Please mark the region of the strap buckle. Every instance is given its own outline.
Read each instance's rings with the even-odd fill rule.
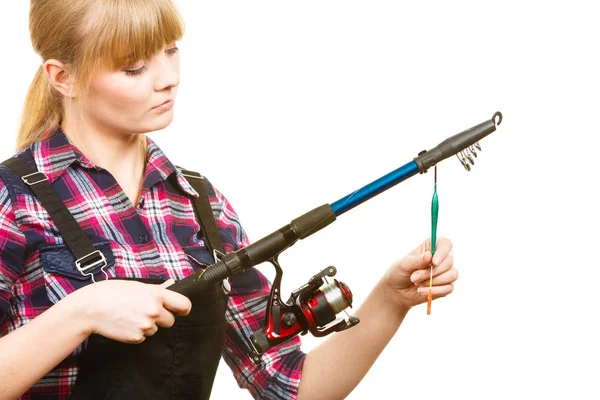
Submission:
[[[104,269],[107,265],[107,263],[104,255],[101,251],[97,250],[83,257],[76,260],[75,263],[76,267],[80,273],[84,276],[90,276],[93,282],[96,282],[94,278],[94,274],[88,271],[95,268],[101,264],[100,270],[105,276],[108,280],[108,276]]]
[[[182,172],[182,175],[185,177],[197,179],[201,179],[202,181],[203,177],[203,176],[199,174],[198,176],[192,175],[187,174]]]
[[[22,179],[27,185],[31,186],[39,183],[48,180],[47,176],[41,172],[37,171],[36,172],[23,176]],[[30,182],[28,178],[34,178],[31,180],[35,180],[34,182]]]
[[[223,257],[224,259],[225,254],[217,249],[213,249],[213,257],[215,261],[215,263],[218,262],[222,261]]]
[[[197,179],[204,179],[202,175],[199,173],[187,170],[178,166],[175,167],[179,170],[184,177],[185,177]],[[190,175],[190,173],[194,173],[198,175]]]

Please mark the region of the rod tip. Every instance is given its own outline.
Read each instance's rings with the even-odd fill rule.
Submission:
[[[502,121],[502,116],[501,112],[497,111],[493,116],[492,119],[496,125],[500,125]]]

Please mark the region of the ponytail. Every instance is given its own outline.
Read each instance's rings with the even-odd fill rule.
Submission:
[[[23,109],[20,128],[17,139],[16,150],[19,151],[38,141],[42,140],[47,133],[56,129],[61,122],[63,115],[62,96],[53,89],[49,83],[46,77],[42,66],[40,66],[32,82],[28,91]]]

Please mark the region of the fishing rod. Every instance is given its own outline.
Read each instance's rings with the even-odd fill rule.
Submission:
[[[251,347],[250,356],[255,363],[259,363],[262,354],[271,348],[281,344],[299,334],[305,335],[308,331],[318,337],[347,329],[359,323],[358,317],[349,315],[347,319],[336,319],[337,315],[352,306],[352,294],[347,285],[334,279],[330,284],[327,278],[336,275],[336,267],[329,266],[312,277],[308,283],[293,291],[288,302],[281,299],[280,287],[283,272],[277,258],[281,253],[299,240],[304,239],[334,222],[337,217],[388,189],[417,174],[421,174],[449,157],[456,155],[466,170],[470,171],[478,152],[481,148],[479,141],[496,130],[496,126],[502,122],[502,113],[496,112],[490,119],[446,139],[428,151],[421,151],[413,160],[331,204],[324,204],[300,216],[278,230],[243,248],[226,254],[215,253],[216,263],[173,284],[169,289],[188,296],[206,290],[211,286],[265,262],[271,263],[276,271],[267,305],[265,326],[250,336]]]

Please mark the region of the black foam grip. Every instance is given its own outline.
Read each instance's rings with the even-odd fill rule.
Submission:
[[[180,293],[189,297],[196,293],[204,291],[216,283],[221,281],[229,276],[229,271],[226,265],[222,262],[218,262],[205,270],[199,271],[183,279],[176,282],[167,289]]]

